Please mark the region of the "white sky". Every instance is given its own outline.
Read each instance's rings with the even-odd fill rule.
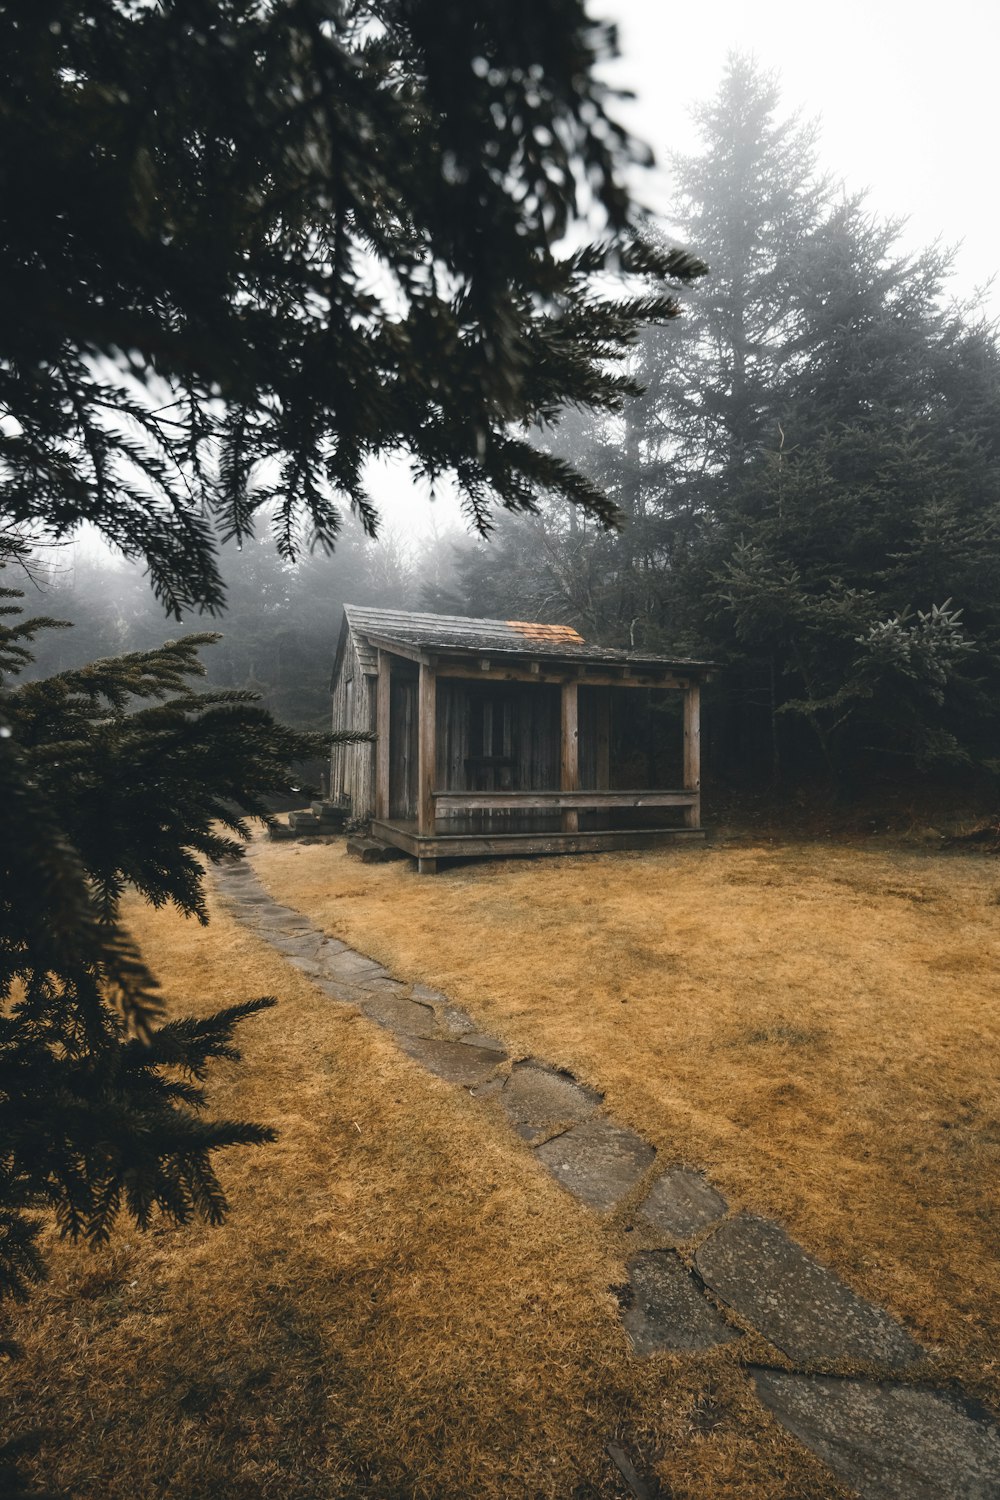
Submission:
[[[662,163],[671,150],[693,151],[698,145],[688,108],[717,92],[729,50],[751,53],[762,68],[779,73],[783,115],[797,112],[820,121],[819,164],[852,191],[868,188],[871,209],[884,217],[907,217],[902,246],[915,251],[937,239],[958,248],[953,293],[965,299],[1000,270],[1000,188],[997,164],[1000,81],[1000,3],[996,0],[952,0],[947,6],[918,0],[843,0],[810,5],[809,0],[714,0],[686,12],[661,0],[590,0],[593,16],[618,22],[623,57],[606,76],[637,94],[634,104],[618,107],[619,118],[651,145]],[[432,515],[440,527],[461,523],[456,507],[443,497],[431,508],[402,467],[374,478],[373,488],[389,524],[424,530]],[[637,181],[637,196],[655,210],[666,213],[671,196],[663,167]],[[993,316],[1000,316],[1000,283],[992,288],[987,305]]]
[[[929,5],[926,0],[848,0],[820,5],[784,0],[758,0],[750,6],[735,0],[713,0],[681,27],[672,8],[653,0],[595,0],[594,12],[618,22],[623,56],[611,76],[638,94],[635,103],[619,111],[635,133],[647,140],[662,160],[670,150],[696,149],[697,138],[689,116],[690,105],[715,95],[730,50],[752,54],[762,68],[779,74],[783,114],[797,112],[820,121],[819,163],[853,190],[869,188],[871,206],[881,215],[907,217],[906,247],[916,249],[940,237],[947,245],[963,242],[956,265],[956,289],[964,295],[988,281],[1000,267],[996,152],[1000,7],[995,0],[954,0],[948,5]],[[646,202],[663,211],[670,201],[664,173],[660,172],[646,186]],[[990,305],[1000,315],[1000,288],[995,288]]]

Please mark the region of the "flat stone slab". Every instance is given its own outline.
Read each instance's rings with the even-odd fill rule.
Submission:
[[[495,1052],[503,1056],[507,1056],[507,1050],[505,1044],[494,1037],[474,1031],[460,1033],[457,1039],[464,1045],[478,1047],[482,1049]]]
[[[900,1385],[824,1376],[814,1377],[771,1370],[750,1370],[759,1397],[789,1431],[820,1458],[865,1500],[996,1500],[1000,1494],[1000,1429],[986,1413],[955,1396]]]
[[[318,974],[310,977],[315,987],[332,1000],[344,1003],[362,1004],[369,997],[366,991],[343,980],[331,978],[325,971],[321,970]]]
[[[447,997],[439,990],[417,983],[412,986],[412,996],[422,1003],[434,1005],[442,1005],[447,1004]]]
[[[296,923],[313,928],[308,918],[297,910],[279,903],[258,888],[259,898],[239,897],[241,901],[256,906],[254,916],[256,920],[277,920]]]
[[[869,1361],[894,1370],[905,1367],[921,1356],[921,1349],[904,1329],[887,1313],[856,1295],[829,1270],[814,1262],[776,1223],[742,1214],[722,1224],[697,1251],[694,1264],[708,1286],[753,1327],[796,1362],[819,1364],[845,1360]]]
[[[631,1131],[615,1125],[605,1119],[586,1121],[563,1134],[536,1147],[536,1154],[564,1187],[587,1205],[600,1211],[609,1211],[632,1189],[655,1159],[655,1148]]]
[[[404,982],[391,978],[387,978],[376,975],[363,981],[370,993],[387,996],[395,996],[406,998],[409,988]]]
[[[721,1194],[707,1182],[702,1174],[686,1167],[678,1166],[668,1170],[655,1184],[637,1211],[638,1218],[672,1241],[683,1242],[711,1226],[727,1214],[728,1204]]]
[[[363,984],[366,980],[390,978],[389,971],[375,961],[355,952],[347,948],[330,956],[325,962],[326,971],[334,978],[343,977],[350,983]]]
[[[448,1082],[471,1087],[484,1083],[502,1059],[502,1054],[452,1041],[399,1036],[400,1045],[405,1052],[437,1076]]]
[[[362,1008],[366,1016],[395,1033],[420,1038],[436,1038],[440,1036],[433,1010],[429,1007],[398,996],[378,994],[363,1001]]]
[[[316,961],[321,938],[317,931],[290,934],[276,932],[268,934],[268,942],[287,957]]]
[[[440,1028],[449,1035],[457,1038],[467,1035],[475,1030],[474,1021],[459,1007],[441,1003],[438,999],[433,999],[437,992],[416,984],[411,990],[411,997],[423,1003],[431,1003],[437,1005],[437,1017]]]
[[[667,1250],[639,1252],[628,1261],[629,1281],[634,1301],[622,1312],[622,1322],[638,1355],[647,1355],[660,1351],[681,1352],[700,1351],[734,1341],[741,1336],[706,1298],[695,1279],[674,1252]]]
[[[333,938],[326,934],[324,934],[319,952],[319,956],[324,962],[327,958],[331,958],[347,950],[347,945],[338,939]]]
[[[304,974],[312,981],[324,977],[325,969],[313,958],[292,956],[288,959],[292,966]]]
[[[252,925],[266,933],[269,937],[282,934],[316,934],[318,941],[320,934],[307,919],[291,914],[266,908],[256,910],[249,918]]]
[[[544,1067],[531,1061],[514,1066],[501,1095],[501,1105],[522,1139],[532,1142],[549,1133],[557,1126],[583,1122],[591,1117],[603,1096],[553,1069]]]

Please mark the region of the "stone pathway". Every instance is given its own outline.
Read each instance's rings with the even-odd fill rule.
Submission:
[[[933,1390],[927,1354],[887,1312],[867,1302],[810,1257],[775,1223],[747,1214],[732,1214],[723,1196],[698,1172],[685,1166],[657,1170],[655,1147],[602,1112],[603,1096],[538,1058],[512,1059],[503,1043],[479,1032],[473,1019],[435,989],[401,983],[384,967],[316,928],[298,912],[271,899],[246,860],[217,868],[217,882],[234,914],[284,955],[331,999],[355,1004],[369,1019],[392,1033],[402,1050],[433,1074],[480,1097],[493,1097],[537,1159],[570,1194],[603,1215],[625,1206],[645,1237],[659,1243],[630,1257],[621,1319],[637,1356],[695,1353],[755,1335],[773,1347],[775,1360],[747,1367],[755,1390],[766,1409],[864,1500],[1000,1500],[1000,1427],[990,1414],[955,1393]]]

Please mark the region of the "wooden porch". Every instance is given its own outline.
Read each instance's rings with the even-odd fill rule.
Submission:
[[[590,662],[499,662],[489,658],[443,657],[378,641],[373,836],[418,858],[420,873],[434,873],[438,859],[583,852],[654,847],[679,839],[700,839],[700,683],[696,675],[679,676],[676,668],[619,666]],[[680,787],[615,787],[611,705],[616,692],[644,689],[681,697]]]

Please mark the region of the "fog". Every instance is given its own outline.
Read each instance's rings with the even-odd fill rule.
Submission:
[[[669,228],[674,197],[669,154],[699,149],[691,108],[716,94],[729,52],[741,51],[781,78],[781,115],[819,119],[819,164],[850,191],[867,189],[872,212],[906,219],[900,245],[911,253],[937,239],[958,247],[950,289],[953,296],[970,300],[994,275],[1000,213],[985,170],[986,149],[993,132],[994,61],[1000,30],[997,7],[963,0],[942,12],[893,0],[812,11],[786,0],[767,0],[751,8],[726,0],[682,23],[676,12],[647,0],[611,0],[594,13],[618,23],[623,57],[604,71],[610,84],[635,91],[636,99],[619,105],[617,113],[656,153],[655,169],[636,174],[635,192]],[[473,545],[455,494],[446,482],[432,495],[413,479],[404,457],[369,467],[370,492],[382,516],[380,553],[375,554],[348,519],[341,558],[334,564],[308,558],[301,573],[279,569],[274,576],[302,589],[306,578],[313,598],[368,597],[420,606],[419,573],[444,599],[455,545]],[[145,635],[140,619],[166,628],[139,570],[113,557],[97,536],[87,536],[54,556],[47,574],[64,611],[84,620],[106,617],[99,645],[111,650]],[[244,558],[231,551],[226,566],[238,580],[262,549],[252,545]],[[995,285],[984,290],[984,305],[993,316],[1000,312],[1000,292]],[[335,628],[334,612],[319,606],[329,636]],[[82,660],[86,631],[80,630],[72,656]],[[712,245],[695,245],[694,249],[712,262]],[[236,627],[232,614],[224,624],[228,633]]]
[[[956,290],[965,298],[996,276],[1000,210],[992,185],[997,51],[1000,46],[1000,9],[989,0],[959,0],[945,8],[896,0],[846,0],[838,6],[804,6],[792,0],[761,0],[751,7],[736,0],[722,0],[680,22],[676,11],[648,0],[613,0],[599,12],[618,23],[623,57],[607,74],[610,82],[634,90],[637,99],[619,111],[634,132],[653,146],[660,166],[639,187],[651,207],[669,217],[671,198],[668,157],[671,150],[689,151],[696,145],[690,106],[716,92],[730,50],[752,55],[761,68],[778,73],[785,110],[819,119],[821,163],[851,191],[869,189],[871,207],[882,216],[907,218],[906,245],[912,251],[938,239],[961,246],[956,266]],[[1000,287],[989,293],[993,315],[1000,314]]]

